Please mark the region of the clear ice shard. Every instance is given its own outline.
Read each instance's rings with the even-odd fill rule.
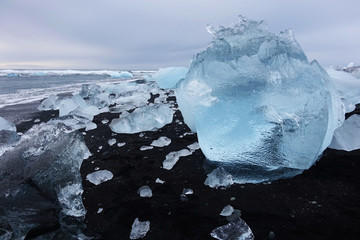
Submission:
[[[351,151],[358,149],[360,149],[360,115],[354,114],[344,121],[344,124],[335,131],[331,144],[330,143],[329,148],[340,150]]]
[[[220,214],[222,216],[226,216],[226,217],[231,215],[232,213],[233,215],[234,209],[231,205],[226,205],[223,209]]]
[[[175,90],[178,103],[186,124],[197,133],[200,146],[207,159],[207,164],[223,167],[234,176],[235,182],[258,182],[293,176],[308,168],[315,162],[330,143],[335,129],[342,124],[344,116],[344,108],[332,85],[328,74],[316,61],[310,62],[295,39],[291,30],[285,30],[278,35],[268,32],[264,22],[252,21],[240,16],[237,24],[229,28],[221,27],[217,30],[210,28],[208,30],[215,36],[208,48],[195,56],[185,79],[179,81]]]
[[[223,167],[218,167],[210,173],[208,174],[204,184],[210,186],[208,187],[214,188],[225,187],[225,188],[229,187],[234,183],[233,176],[226,171]]]
[[[136,218],[133,223],[130,235],[130,239],[137,239],[144,238],[149,230],[150,230],[150,222],[148,221],[141,222],[138,218]]]
[[[155,80],[159,87],[165,89],[173,88],[175,87],[177,82],[181,79],[183,79],[188,71],[188,69],[184,67],[171,67],[167,68],[161,68],[155,73],[151,76],[151,80]]]
[[[223,240],[253,240],[255,239],[253,234],[250,228],[246,223],[245,221],[240,218],[237,218],[237,219],[225,225],[219,227],[213,230],[210,235],[214,238],[216,239]]]
[[[96,185],[98,185],[104,182],[111,180],[113,178],[113,174],[110,171],[106,170],[101,170],[88,174],[85,179]]]
[[[77,239],[82,229],[86,211],[82,202],[82,181],[80,173],[80,169],[83,159],[87,158],[90,154],[80,133],[72,131],[63,124],[48,124],[42,123],[34,126],[22,135],[20,140],[14,143],[0,158],[0,228],[10,233],[11,239],[24,239],[29,230],[36,228],[41,229],[42,226],[61,225],[61,230],[58,230],[58,236],[62,236],[62,239]]]

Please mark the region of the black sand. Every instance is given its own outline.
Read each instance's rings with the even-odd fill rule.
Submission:
[[[256,239],[269,239],[270,230],[274,232],[274,239],[293,240],[318,239],[339,239],[360,239],[360,150],[349,152],[327,149],[320,160],[312,167],[302,174],[290,179],[285,179],[266,184],[256,184],[234,185],[226,190],[212,189],[203,184],[206,177],[202,165],[205,158],[199,149],[189,157],[182,157],[171,171],[160,168],[167,153],[183,149],[188,145],[197,141],[195,134],[178,137],[189,130],[186,125],[176,123],[176,119],[182,120],[181,114],[177,112],[173,122],[156,132],[144,132],[143,138],[136,134],[113,134],[107,124],[102,124],[100,120],[118,117],[118,114],[103,113],[95,117],[94,122],[98,125],[97,129],[89,131],[84,137],[87,145],[94,155],[83,162],[81,169],[84,190],[83,201],[87,210],[86,221],[88,233],[99,239],[128,239],[133,221],[137,217],[142,221],[151,221],[150,230],[144,239],[182,239],[212,239],[209,234],[214,228],[226,224],[227,220],[218,214],[227,203],[241,210],[241,216],[251,228]],[[114,179],[96,186],[85,180],[87,174],[94,172],[96,167],[109,170],[114,174]],[[32,112],[29,116],[31,120],[17,125],[19,131],[24,131],[32,126],[34,119],[45,121],[58,114],[56,110],[46,112]],[[168,136],[173,142],[167,147],[143,151],[138,150],[141,146],[148,145],[160,136]],[[153,192],[153,197],[148,199],[142,198],[137,194],[137,190],[144,185],[150,186]],[[187,201],[183,201],[179,198],[184,187],[194,189],[194,194],[189,196]],[[110,147],[106,141],[114,137],[119,142],[126,142],[125,146],[118,148],[116,144]],[[156,177],[165,180],[164,184],[155,183]],[[0,109],[0,116],[4,116],[4,109]],[[99,208],[103,208],[102,213],[97,213]],[[97,153],[99,146],[104,147]],[[232,196],[237,199],[231,201]]]

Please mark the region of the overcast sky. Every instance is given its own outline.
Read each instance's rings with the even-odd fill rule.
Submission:
[[[251,19],[267,21],[269,30],[278,34],[282,29],[290,28],[294,30],[295,36],[310,60],[316,59],[323,65],[346,65],[350,62],[360,65],[360,0],[343,0],[339,1],[325,0],[128,0],[0,0],[0,68],[65,68],[88,69],[154,69],[171,66],[188,66],[193,55],[206,48],[211,39],[205,28],[207,24],[228,26],[237,21],[237,15],[241,14]]]

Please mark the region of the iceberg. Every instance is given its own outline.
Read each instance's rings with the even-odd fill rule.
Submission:
[[[186,124],[197,134],[200,146],[207,159],[207,163],[215,168],[220,165],[233,176],[236,182],[258,182],[293,176],[310,167],[315,162],[330,143],[335,129],[342,124],[344,117],[344,107],[335,91],[328,74],[316,61],[310,63],[295,38],[291,30],[285,30],[278,35],[268,32],[265,23],[250,20],[240,16],[238,23],[229,28],[221,27],[217,30],[212,27],[207,28],[214,38],[208,48],[195,56],[186,77],[177,83],[175,91],[179,106]]]
[[[179,80],[184,78],[185,76],[188,71],[188,69],[184,67],[170,67],[168,68],[161,68],[155,73],[151,76],[151,80],[155,80],[157,84],[158,84],[160,88],[167,89],[174,88]]]

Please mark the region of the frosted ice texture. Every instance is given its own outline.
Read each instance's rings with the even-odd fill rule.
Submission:
[[[344,124],[335,131],[331,144],[330,143],[329,148],[340,150],[351,151],[358,149],[360,149],[360,115],[354,114],[344,121]]]
[[[304,53],[294,37],[291,30],[286,30],[278,35],[268,32],[264,23],[250,20],[240,17],[239,22],[231,28],[221,27],[217,30],[208,28],[215,38],[206,50],[197,54],[194,58],[186,78],[178,83],[175,91],[179,106],[186,123],[192,130],[196,131],[201,148],[207,159],[222,166],[241,181],[248,181],[257,182],[265,179],[251,179],[253,171],[242,178],[239,173],[239,168],[246,169],[249,165],[258,169],[261,173],[290,168],[301,171],[310,167],[318,158],[321,153],[330,143],[335,128],[341,125],[344,113],[340,100],[331,97],[333,92],[329,86],[329,76],[316,61],[309,63]],[[276,175],[270,178],[277,179]]]
[[[85,179],[96,185],[98,185],[104,182],[111,180],[113,177],[113,173],[107,170],[101,170],[88,174]]]
[[[42,103],[38,106],[38,110],[41,111],[55,110],[58,109],[58,101],[57,103],[58,97],[54,95],[52,95],[50,96],[41,102]]]
[[[246,223],[245,221],[240,218],[237,218],[237,219],[225,225],[219,227],[213,230],[210,235],[214,238],[221,240],[253,240],[255,239],[253,234],[250,228]]]
[[[141,222],[138,218],[136,218],[133,223],[130,235],[130,239],[139,239],[145,237],[147,233],[150,229],[150,222],[148,221]]]
[[[156,73],[151,76],[151,79],[156,81],[156,82],[160,87],[161,88],[165,89],[174,88],[177,83],[180,79],[184,78],[186,74],[188,71],[188,69],[184,67],[171,67],[167,68],[160,68]]]

